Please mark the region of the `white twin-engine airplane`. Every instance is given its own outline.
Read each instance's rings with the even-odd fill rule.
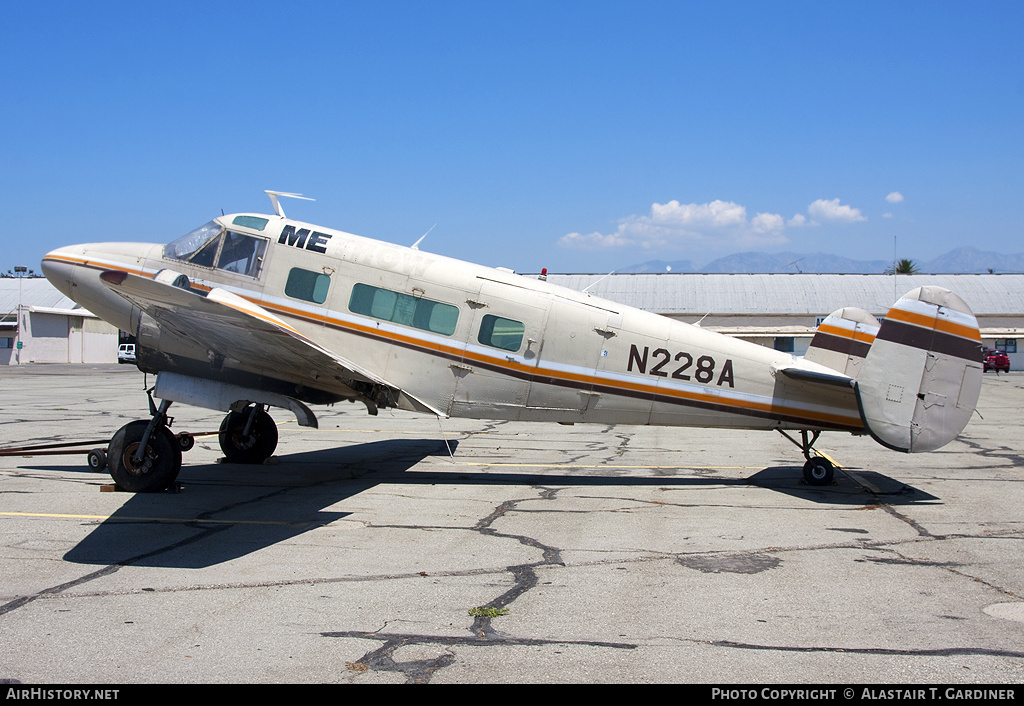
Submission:
[[[291,409],[300,425],[317,427],[310,405],[359,400],[375,415],[378,408],[392,407],[443,416],[549,422],[777,429],[803,450],[806,483],[830,484],[835,467],[812,448],[822,430],[867,434],[886,447],[905,452],[931,451],[948,443],[964,428],[974,410],[982,384],[981,338],[975,317],[962,299],[942,287],[919,287],[895,303],[881,323],[865,311],[851,307],[834,312],[819,326],[806,356],[800,358],[529,277],[403,247],[288,219],[277,201],[282,192],[269,192],[275,215],[233,214],[215,219],[169,244],[99,243],[62,247],[44,256],[42,270],[59,290],[108,322],[137,336],[137,367],[157,376],[150,400],[151,419],[127,423],[89,463],[108,468],[118,487],[133,492],[161,491],[173,484],[192,437],[169,432],[167,410],[174,401],[227,412],[218,437],[228,462],[261,463],[275,451],[278,433],[266,406]]]

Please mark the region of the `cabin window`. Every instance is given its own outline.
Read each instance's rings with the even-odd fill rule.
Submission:
[[[285,294],[290,297],[319,304],[323,304],[326,300],[330,282],[330,275],[310,271],[299,268],[291,268],[285,287]]]
[[[248,228],[262,232],[269,221],[269,219],[263,217],[243,215],[239,215],[232,220],[232,224]]]
[[[350,299],[349,308],[351,312],[447,336],[452,335],[456,328],[459,311],[455,306],[363,284],[355,284]]]
[[[518,351],[521,345],[525,331],[525,325],[521,322],[492,315],[484,315],[478,336],[478,341],[485,345],[513,352]]]

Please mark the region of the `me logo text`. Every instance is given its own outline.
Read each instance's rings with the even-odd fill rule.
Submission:
[[[283,230],[278,240],[278,244],[284,244],[320,253],[326,253],[325,244],[333,236],[316,231],[311,233],[309,229],[304,228],[297,230],[291,225],[286,225]]]

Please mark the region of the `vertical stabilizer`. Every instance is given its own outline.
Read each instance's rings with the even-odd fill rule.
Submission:
[[[880,325],[877,319],[866,311],[853,307],[847,307],[833,312],[819,325],[804,358],[857,379],[861,366],[878,332]]]
[[[945,288],[930,286],[916,289],[901,298],[890,310],[881,325],[857,377],[856,390],[863,422],[873,437],[887,447],[906,452],[923,452],[940,448],[958,435],[969,421],[979,397],[982,375],[980,332],[974,315],[962,299]]]

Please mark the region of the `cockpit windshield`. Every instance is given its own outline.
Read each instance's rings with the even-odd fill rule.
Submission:
[[[212,220],[166,245],[164,253],[167,258],[190,261],[193,255],[200,251],[205,245],[219,236],[223,229],[219,224]],[[212,256],[207,264],[207,266],[212,266]]]
[[[268,240],[233,231],[227,231],[215,221],[211,221],[166,245],[164,251],[165,257],[188,262],[194,265],[237,273],[256,278],[260,273]]]

